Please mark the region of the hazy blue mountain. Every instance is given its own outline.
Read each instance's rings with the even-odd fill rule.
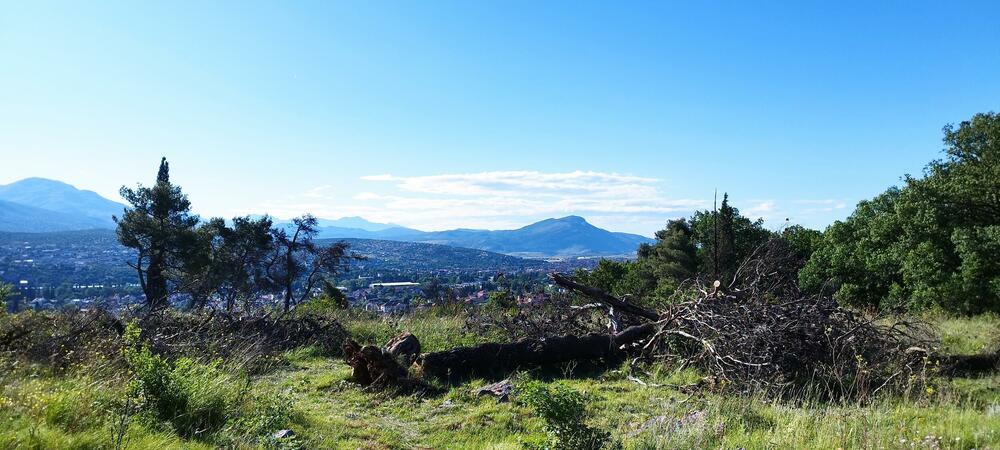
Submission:
[[[317,224],[319,229],[318,238],[322,239],[330,238],[384,239],[382,238],[417,234],[422,233],[421,231],[403,227],[393,224],[376,223],[356,216],[354,217],[344,217],[336,220],[317,218]],[[276,226],[292,229],[292,220],[275,220]]]
[[[513,230],[486,231],[482,230],[456,230],[428,233],[419,241],[474,248],[509,254],[532,256],[596,256],[629,255],[635,252],[640,243],[653,241],[643,236],[625,233],[615,233],[594,226],[578,215],[554,219],[548,219]]]
[[[353,229],[358,229],[368,231],[380,231],[395,228],[400,228],[400,225],[378,223],[372,222],[356,215],[351,217],[344,217],[335,220],[325,219],[318,219],[319,226],[324,228],[329,227]]]
[[[0,185],[0,200],[48,212],[34,212],[37,218],[17,226],[28,226],[24,228],[0,228],[6,231],[47,231],[114,227],[112,215],[121,215],[124,205],[107,199],[92,191],[78,189],[63,182],[41,178],[28,178],[6,185]],[[11,224],[15,222],[13,209],[8,208],[7,217]],[[18,209],[17,214],[32,214],[30,210],[23,209]]]
[[[635,252],[639,244],[653,241],[643,236],[625,233],[615,233],[593,226],[580,216],[569,216],[557,219],[548,219],[514,230],[484,230],[462,229],[434,232],[426,232],[399,227],[373,231],[350,228],[328,227],[322,229],[320,236],[326,238],[346,238],[379,239],[431,243],[525,256],[597,256],[630,255]]]
[[[78,230],[102,228],[108,228],[107,221],[90,217],[63,213],[12,202],[0,200],[0,231],[11,232],[44,232]]]
[[[593,226],[582,217],[568,216],[562,218],[545,220],[514,230],[488,230],[458,229],[445,231],[427,232],[389,224],[375,223],[359,217],[344,217],[336,220],[318,219],[320,239],[369,239],[438,244],[522,256],[613,256],[634,254],[639,244],[653,240],[639,235],[612,232]],[[123,205],[104,198],[91,191],[81,190],[62,182],[39,178],[29,178],[7,185],[0,185],[0,225],[0,231],[17,232],[41,232],[115,228],[111,216],[122,213]],[[278,226],[290,226],[290,221],[277,221]]]

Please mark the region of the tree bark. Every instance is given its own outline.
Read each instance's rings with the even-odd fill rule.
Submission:
[[[616,298],[605,292],[599,289],[580,284],[559,273],[553,273],[552,277],[556,284],[572,291],[580,293],[597,301],[613,307],[619,312],[654,321],[659,320],[659,314],[655,312],[626,302]]]
[[[590,334],[582,336],[567,335],[541,339],[525,339],[511,343],[489,343],[471,347],[458,347],[450,350],[423,354],[416,360],[421,376],[452,379],[459,379],[471,376],[490,376],[509,373],[515,370],[548,366],[572,361],[615,360],[625,356],[633,344],[653,334],[656,326],[651,323],[630,327],[616,335]]]

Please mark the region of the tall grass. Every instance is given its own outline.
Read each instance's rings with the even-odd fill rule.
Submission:
[[[552,424],[545,417],[546,401],[498,403],[491,397],[478,397],[470,391],[489,382],[480,379],[446,387],[442,396],[392,396],[363,390],[349,382],[351,368],[340,360],[320,352],[296,351],[284,355],[285,364],[267,372],[251,374],[234,362],[156,358],[138,339],[131,344],[136,360],[114,364],[96,360],[59,371],[10,363],[0,370],[0,448],[115,449],[116,435],[127,448],[272,448],[280,446],[311,448],[415,448],[514,449],[550,443]],[[610,433],[610,439],[629,449],[715,448],[917,448],[976,449],[1000,448],[1000,374],[969,378],[932,377],[907,397],[887,394],[867,403],[777,399],[760,393],[741,394],[718,384],[698,384],[704,374],[662,365],[625,366],[597,374],[575,375],[570,371],[555,381],[531,373],[515,379],[572,401],[560,402],[582,426]],[[402,317],[386,318],[349,312],[336,312],[358,340],[377,344],[408,330],[420,337],[426,352],[502,339],[498,336],[476,335],[465,331],[463,314],[445,310],[429,310]],[[996,316],[970,318],[936,317],[930,321],[943,337],[947,352],[974,353],[996,346]],[[297,438],[277,442],[270,436],[281,428],[292,428]]]
[[[172,362],[152,353],[139,338],[139,330],[130,324],[124,336],[122,348],[125,364],[116,371],[97,370],[97,366],[79,366],[72,370],[53,371],[30,367],[14,369],[0,376],[0,448],[180,448],[257,447],[272,444],[271,434],[292,422],[293,409],[290,401],[266,386],[255,385],[244,369],[218,361],[200,362],[185,357]]]
[[[344,310],[336,312],[336,316],[355,340],[363,344],[383,345],[391,338],[408,331],[418,337],[423,352],[439,351],[461,346],[469,346],[489,342],[496,342],[503,339],[501,335],[476,333],[466,329],[466,316],[460,306],[437,306],[420,310],[400,316],[385,316],[354,310]]]

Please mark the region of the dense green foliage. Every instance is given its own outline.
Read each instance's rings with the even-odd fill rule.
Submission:
[[[906,176],[904,186],[893,187],[873,199],[861,201],[850,218],[835,223],[822,233],[794,224],[775,233],[764,228],[762,220],[751,220],[732,207],[726,194],[718,211],[697,211],[690,219],[670,221],[656,236],[656,242],[639,247],[637,261],[602,261],[591,273],[578,272],[579,280],[619,297],[631,296],[646,304],[668,302],[679,295],[675,289],[686,279],[720,280],[723,287],[740,284],[739,267],[749,259],[776,256],[760,249],[780,250],[780,273],[797,274],[801,286],[806,292],[832,294],[841,304],[880,309],[903,307],[914,309],[935,308],[964,313],[1000,311],[1000,208],[1000,116],[990,112],[944,130],[945,158],[929,163],[922,177]]]
[[[799,275],[802,285],[809,290],[833,292],[838,301],[851,305],[883,308],[901,306],[912,308],[937,307],[952,311],[970,313],[1000,310],[1000,222],[1000,116],[990,113],[978,115],[956,127],[949,126],[944,129],[945,159],[930,162],[921,178],[906,177],[904,186],[892,188],[871,200],[862,201],[850,217],[829,227],[813,257]]]
[[[259,218],[235,217],[230,225],[220,218],[212,218],[198,227],[198,248],[191,252],[181,283],[185,292],[190,294],[190,307],[203,307],[212,295],[219,299],[227,311],[231,311],[239,304],[248,310],[257,295],[268,290],[272,286],[267,276],[268,258],[275,249],[271,217],[264,216]]]
[[[699,273],[728,284],[733,280],[739,267],[755,250],[769,239],[773,234],[763,226],[763,219],[753,220],[740,214],[738,209],[729,205],[728,194],[725,194],[720,207],[717,211],[699,211],[694,214],[690,221],[697,252]]]
[[[807,259],[820,235],[818,231],[796,226],[786,228],[780,236],[764,228],[762,219],[752,220],[740,214],[738,209],[730,205],[726,194],[718,211],[698,211],[689,219],[670,220],[664,229],[656,232],[654,243],[641,245],[638,249],[636,261],[621,261],[603,260],[591,271],[578,271],[575,276],[581,283],[601,289],[617,297],[627,297],[638,303],[654,306],[672,302],[685,296],[682,284],[692,279],[719,280],[726,286],[733,283],[740,265],[771,239],[787,239],[791,248],[802,255],[794,271]]]

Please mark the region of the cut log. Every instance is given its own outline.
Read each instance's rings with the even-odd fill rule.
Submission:
[[[404,365],[408,365],[412,363],[420,353],[421,347],[419,340],[411,333],[408,332],[397,336],[389,340],[384,347],[386,352],[395,357],[403,361]]]
[[[572,291],[579,293],[604,304],[613,307],[619,312],[637,317],[654,321],[659,320],[659,315],[655,312],[632,304],[619,299],[599,289],[580,284],[559,273],[553,273],[551,276],[556,284]]]
[[[389,354],[384,352],[381,348],[369,345],[363,347],[352,339],[347,339],[343,346],[346,362],[353,368],[352,379],[363,386],[375,385],[380,386],[396,385],[400,380],[408,377],[408,372]]]
[[[347,339],[343,346],[346,361],[353,369],[352,380],[368,389],[383,390],[402,394],[417,392],[428,394],[439,391],[422,380],[410,377],[407,369],[397,361],[393,355],[379,347],[370,345],[362,346],[352,339]],[[415,337],[410,342],[415,342],[419,345]]]
[[[447,378],[455,380],[475,375],[482,376],[490,376],[507,373],[520,369],[529,369],[573,361],[616,360],[626,355],[633,344],[653,334],[656,325],[651,323],[631,327],[615,335],[589,334],[582,336],[560,336],[541,339],[524,339],[511,343],[489,343],[471,347],[458,347],[450,350],[423,354],[417,360],[420,372],[425,377]]]

